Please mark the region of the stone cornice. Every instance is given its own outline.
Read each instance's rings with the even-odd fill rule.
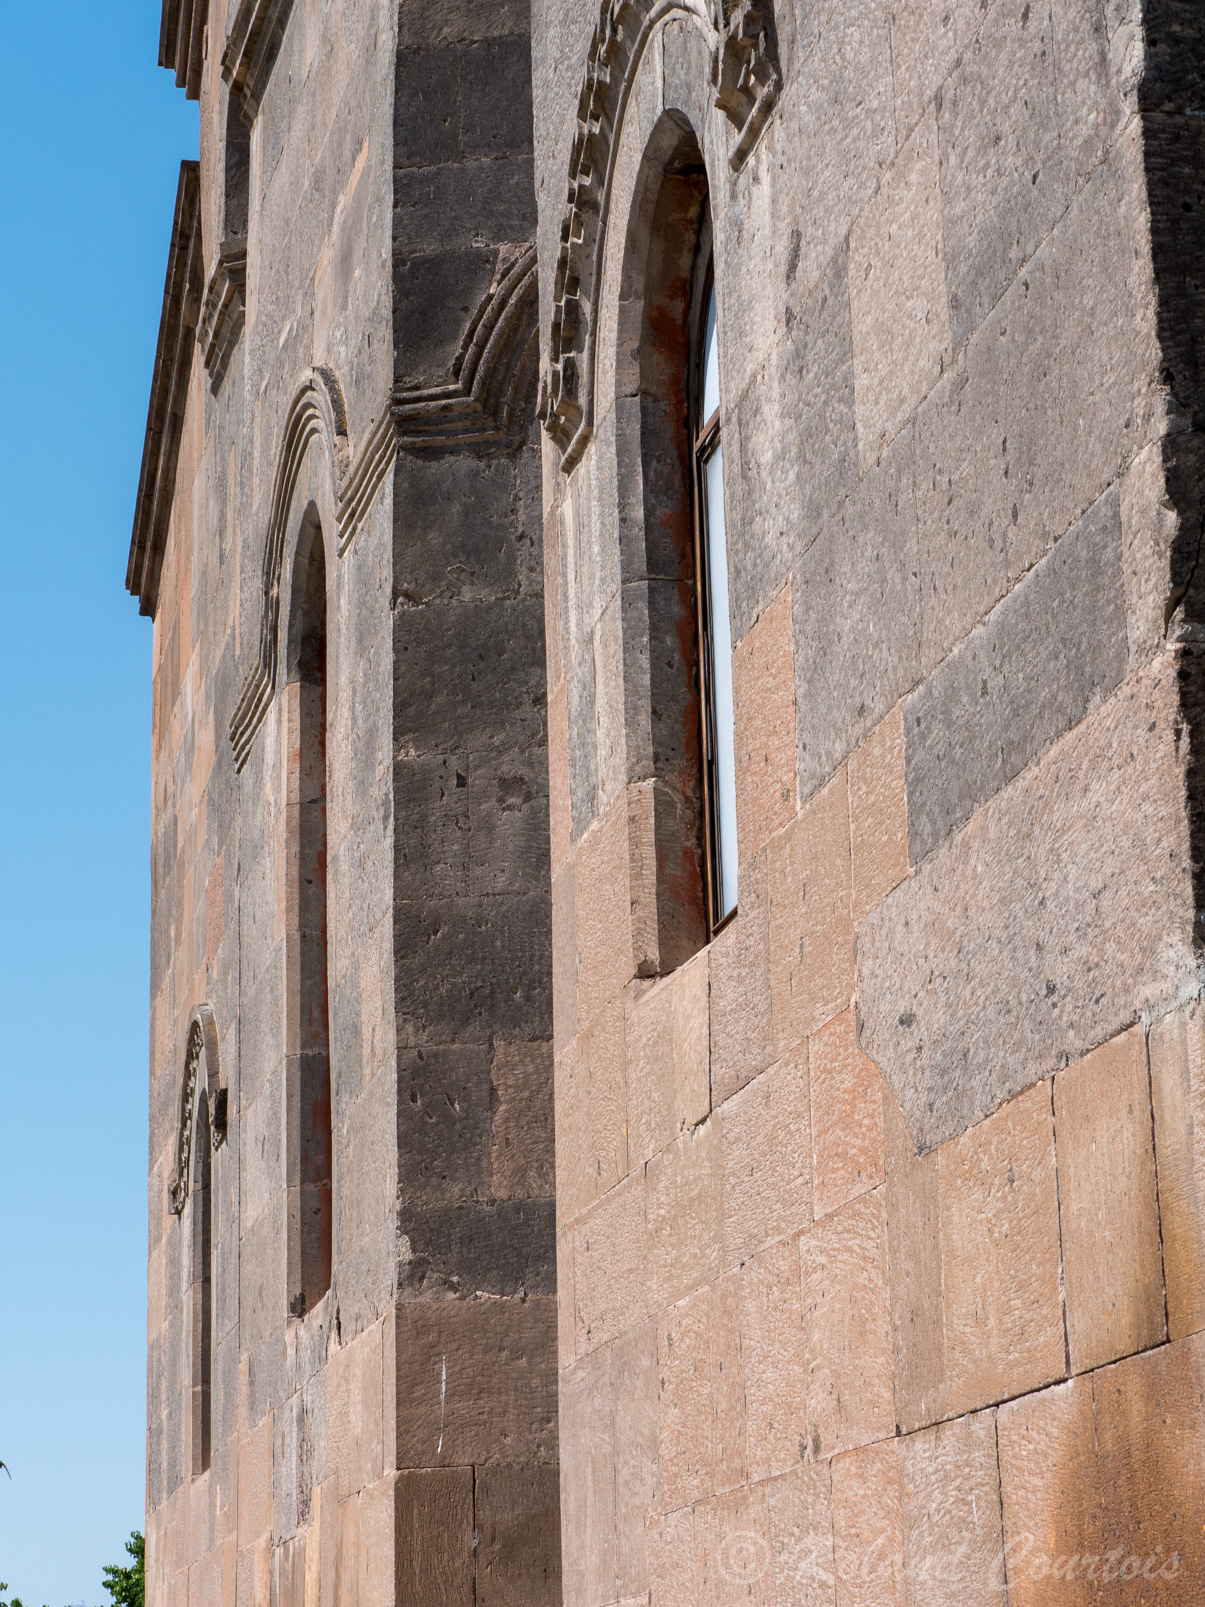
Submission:
[[[139,599],[141,613],[154,615],[168,525],[171,513],[182,427],[204,284],[201,235],[199,163],[188,160],[181,165],[142,462],[126,581],[127,589]]]
[[[292,0],[241,0],[222,56],[222,76],[239,102],[245,122],[253,123],[264,94],[292,9]]]
[[[159,65],[174,71],[177,85],[184,89],[188,99],[199,100],[204,57],[204,40],[209,8],[208,0],[163,0],[159,54]]]

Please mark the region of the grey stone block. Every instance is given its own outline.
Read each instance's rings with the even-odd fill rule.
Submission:
[[[1168,656],[1132,678],[939,848],[866,919],[858,948],[860,1041],[896,1092],[916,1145],[926,1151],[954,1137],[1016,1094],[1117,1033],[1157,1000],[1171,998],[1194,978],[1192,877],[1175,664]]]
[[[399,1055],[397,1114],[399,1198],[417,1208],[490,1197],[490,1051],[488,1045],[470,1046],[459,1045],[412,1050]]]
[[[473,1295],[556,1295],[555,1201],[549,1200],[465,1203],[445,1206],[401,1205],[398,1214],[398,1231],[409,1244],[409,1258],[404,1264],[404,1293],[410,1297],[446,1292],[470,1299]]]
[[[909,857],[915,865],[1115,688],[1126,672],[1127,648],[1119,495],[1115,488],[1106,493],[910,698],[905,708]]]
[[[870,472],[798,562],[792,576],[797,738],[800,793],[805,798],[822,785],[920,677],[920,590],[912,431],[908,428],[896,439],[877,468]]]

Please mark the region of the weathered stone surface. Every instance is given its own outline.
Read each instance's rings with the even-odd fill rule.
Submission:
[[[1068,1338],[1073,1371],[1084,1371],[1158,1344],[1166,1337],[1163,1274],[1150,1092],[1143,1028],[1132,1028],[1057,1075],[1054,1084],[1060,1215]]]
[[[793,579],[799,782],[800,797],[809,797],[878,725],[920,678],[920,587],[912,430],[905,431],[829,522],[795,568]]]
[[[838,1602],[844,1607],[906,1607],[904,1516],[896,1440],[887,1441],[834,1458],[831,1463],[833,1519],[833,1553]]]
[[[995,1412],[984,1412],[902,1438],[898,1443],[900,1477],[903,1496],[904,1553],[909,1595],[915,1592],[936,1607],[954,1607],[998,1601],[1006,1579]]]
[[[770,837],[791,819],[797,810],[795,692],[790,587],[763,615],[733,654],[733,669],[737,757],[737,812],[742,861],[759,854]]]
[[[491,1607],[509,1607],[528,1602],[559,1607],[561,1595],[559,1491],[557,1469],[538,1464],[527,1466],[486,1467],[477,1473],[474,1485],[474,1525],[478,1535],[474,1599]]]
[[[882,1079],[877,1067],[857,1047],[855,1013],[851,1010],[834,1019],[809,1039],[809,1083],[811,1126],[813,1212],[817,1219],[882,1183],[884,1175],[883,1106]]]
[[[1159,1206],[1169,1332],[1172,1340],[1205,1329],[1205,1032],[1205,1010],[1195,1001],[1152,1024],[1149,1040],[1150,1070],[1158,1176]]]
[[[741,1358],[745,1384],[748,1477],[752,1482],[783,1472],[805,1460],[808,1440],[807,1387],[798,1241],[790,1238],[777,1243],[750,1260],[742,1270],[740,1284]]]
[[[905,704],[908,792],[909,858],[917,863],[1118,686],[1126,671],[1127,647],[1119,498],[1115,490],[1102,497]]]
[[[848,769],[852,862],[852,910],[855,927],[871,909],[909,873],[908,828],[903,710],[897,707],[850,757]]]
[[[867,919],[859,945],[860,1041],[895,1089],[915,1139],[926,1149],[959,1132],[1015,1092],[1118,1031],[1149,1001],[1173,994],[1191,969],[1189,877],[1181,768],[1176,746],[1176,697],[1171,665],[1166,662],[1128,682],[930,858],[922,873],[895,890]],[[963,1004],[977,1001],[969,1020]]]
[[[711,1378],[710,1291],[704,1287],[662,1314],[658,1331],[660,1480],[661,1496],[666,1511],[693,1504],[713,1494],[715,1486]]]
[[[944,242],[937,117],[932,113],[922,118],[883,177],[880,188],[851,231],[849,273],[859,453],[862,472],[874,465],[943,371],[950,355],[951,329]]]
[[[892,1338],[888,1300],[886,1202],[881,1190],[849,1203],[805,1234],[800,1243],[807,1371],[807,1415],[811,1452],[817,1458],[889,1437],[894,1427]]]
[[[774,1241],[810,1225],[812,1193],[809,1138],[809,1079],[806,1053],[801,1045],[723,1104],[719,1115],[723,1161],[724,1265],[733,1267]]]

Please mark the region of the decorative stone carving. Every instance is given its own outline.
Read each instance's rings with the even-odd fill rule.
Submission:
[[[337,548],[341,554],[349,546],[360,523],[396,455],[395,426],[387,408],[353,461],[342,392],[335,374],[321,366],[307,373],[287,416],[273,490],[263,565],[263,597],[257,661],[243,684],[229,728],[237,769],[242,769],[274,695],[279,657],[280,590],[290,508],[308,449],[316,439],[323,439],[330,453],[336,500]]]
[[[222,74],[232,93],[238,98],[245,121],[250,125],[258,112],[292,10],[292,0],[242,0],[234,19],[222,57]]]
[[[712,75],[717,104],[737,129],[738,137],[729,159],[734,172],[743,165],[777,98],[781,82],[770,0],[604,0],[579,94],[576,131],[570,154],[568,193],[554,285],[548,368],[541,390],[540,418],[562,454],[562,467],[568,472],[581,456],[592,431],[597,289],[619,133],[629,96],[647,44],[657,29],[673,16],[691,16],[712,35]]]
[[[245,238],[224,242],[207,291],[199,328],[199,338],[212,392],[216,395],[242,330],[245,316],[247,260],[247,242]]]
[[[140,477],[126,581],[127,589],[139,599],[141,613],[153,616],[172,505],[184,413],[199,320],[204,280],[200,206],[199,163],[187,160],[181,166]]]
[[[717,107],[729,117],[739,136],[729,159],[733,171],[739,170],[771,112],[781,86],[776,37],[770,0],[716,0],[719,38],[714,49],[712,75]]]
[[[398,446],[409,450],[513,443],[525,435],[538,381],[538,282],[534,244],[503,249],[492,286],[470,320],[445,385],[395,391],[392,406],[398,433]]]
[[[198,1087],[203,1067],[207,1095],[210,1102],[210,1121],[213,1149],[219,1148],[227,1137],[228,1105],[227,1090],[221,1086],[216,1023],[212,1007],[202,1003],[194,1013],[188,1033],[181,1093],[176,1165],[169,1183],[170,1209],[175,1216],[182,1214],[188,1197],[193,1131]]]

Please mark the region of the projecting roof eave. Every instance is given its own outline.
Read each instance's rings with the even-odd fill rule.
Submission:
[[[173,499],[183,420],[204,285],[201,236],[199,162],[186,160],[181,167],[148,415],[147,426],[126,581],[128,591],[139,599],[141,613],[153,617]]]
[[[159,57],[160,66],[174,71],[177,85],[185,90],[186,99],[199,100],[205,52],[204,39],[209,7],[208,0],[163,0]]]

